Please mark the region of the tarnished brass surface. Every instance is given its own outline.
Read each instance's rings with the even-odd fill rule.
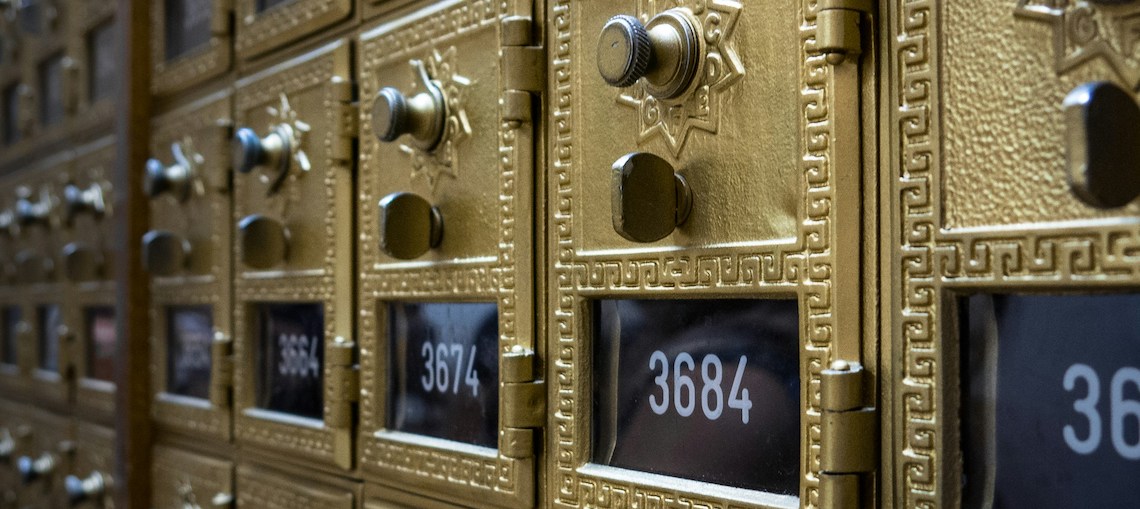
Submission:
[[[348,488],[316,479],[307,479],[262,466],[250,464],[238,465],[237,480],[236,508],[243,509],[353,509],[359,504],[359,487]]]
[[[156,445],[151,473],[153,486],[152,493],[152,508],[157,509],[222,508],[231,507],[234,495],[234,468],[231,462],[185,451],[166,445]]]
[[[240,58],[249,58],[295,40],[329,26],[345,18],[352,12],[354,0],[291,0],[287,2],[266,0],[232,0],[234,8],[234,19],[235,27],[234,50]],[[267,8],[259,10],[259,4],[267,4]]]
[[[200,27],[187,18],[204,15],[209,17],[207,41],[201,46],[190,50],[173,58],[167,58],[167,43],[169,35],[167,8],[168,2],[154,2],[151,8],[152,29],[150,45],[152,66],[151,89],[155,95],[167,95],[183,91],[229,70],[233,55],[231,26],[233,10],[233,2],[229,0],[181,0],[189,12],[185,18],[179,18],[179,22],[188,23],[194,28]]]

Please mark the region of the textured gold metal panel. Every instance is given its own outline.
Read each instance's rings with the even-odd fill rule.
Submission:
[[[280,0],[233,0],[235,25],[235,51],[239,57],[246,59],[292,42],[345,19],[352,12],[353,0],[292,0],[284,2]],[[264,10],[259,10],[259,4],[267,4]]]
[[[239,465],[237,477],[237,508],[243,509],[354,509],[358,503],[357,495],[352,491],[314,479],[303,479],[273,470],[251,465]]]
[[[232,63],[233,52],[231,26],[232,2],[224,0],[190,0],[182,2],[197,15],[209,16],[209,33],[207,41],[201,46],[187,51],[173,58],[167,58],[167,42],[170,29],[167,25],[169,17],[166,11],[166,2],[154,2],[151,9],[152,29],[150,45],[152,64],[151,87],[152,93],[161,96],[180,92],[228,71]],[[182,23],[188,20],[180,19]]]
[[[166,445],[157,445],[154,450],[154,458],[151,472],[152,480],[152,506],[156,509],[183,509],[188,506],[193,507],[210,507],[225,506],[233,500],[234,490],[234,470],[232,462],[182,450]]]

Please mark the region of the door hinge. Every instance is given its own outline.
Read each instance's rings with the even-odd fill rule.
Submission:
[[[503,428],[500,445],[500,451],[504,456],[514,458],[525,458],[535,456],[535,429],[544,427],[546,412],[545,382],[535,378],[535,367],[536,357],[534,351],[515,346],[511,352],[503,354],[501,367],[502,373],[501,399],[503,403]]]
[[[877,468],[879,435],[877,408],[866,403],[866,371],[860,364],[843,361],[834,361],[831,368],[821,371],[821,412],[820,497],[820,508],[855,508],[860,506],[862,500],[860,475],[874,472]]]
[[[337,118],[334,124],[335,131],[330,148],[330,156],[335,160],[352,163],[354,156],[354,142],[358,134],[358,122],[357,107],[354,101],[354,88],[352,82],[340,76],[334,76],[329,84],[330,89],[330,96],[334,103],[328,106],[335,109]]]
[[[502,20],[502,66],[504,94],[502,100],[502,116],[505,121],[512,122],[529,123],[533,121],[532,96],[545,90],[546,74],[546,62],[543,47],[533,45],[533,19],[526,16],[509,16]]]
[[[842,64],[848,56],[859,55],[862,51],[862,41],[861,28],[863,15],[871,12],[871,0],[820,0],[817,16],[817,32],[816,37],[817,49],[826,56],[828,62],[834,65]]]
[[[329,367],[329,375],[326,392],[326,398],[328,402],[328,414],[326,418],[326,423],[330,428],[347,429],[351,427],[353,419],[353,407],[359,400],[360,385],[359,370],[355,362],[354,343],[338,336],[326,353],[326,361]]]
[[[219,408],[229,408],[231,404],[231,398],[234,375],[231,338],[220,331],[216,331],[211,345],[211,358],[212,368],[209,397],[212,405]]]

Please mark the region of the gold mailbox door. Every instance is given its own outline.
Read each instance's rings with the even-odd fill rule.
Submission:
[[[76,422],[75,427],[75,458],[70,470],[64,480],[63,489],[72,507],[110,508],[114,506],[111,497],[114,480],[112,476],[115,469],[115,434],[113,429],[84,422]]]
[[[114,361],[118,346],[117,315],[115,304],[116,286],[112,269],[115,264],[113,258],[114,193],[109,178],[115,167],[117,145],[114,138],[105,138],[88,146],[81,147],[63,189],[63,211],[61,240],[57,257],[60,271],[71,287],[67,306],[64,312],[67,327],[71,334],[71,363],[76,385],[76,407],[82,409],[88,417],[109,423],[114,415]]]
[[[116,15],[116,3],[99,0],[68,0],[70,4],[68,53],[74,67],[70,78],[74,82],[69,84],[75,116],[72,122],[74,131],[91,136],[102,136],[107,132],[103,130],[114,120],[118,90],[126,73],[126,68],[120,64],[122,58],[117,49],[117,41],[120,37],[121,28]]]
[[[306,478],[291,473],[253,464],[243,464],[238,466],[236,508],[241,509],[262,509],[302,507],[317,509],[354,509],[359,503],[359,484],[335,480],[326,477]]]
[[[354,0],[234,0],[235,39],[234,44],[236,54],[243,59],[249,59],[318,31],[345,19],[352,13]]]
[[[74,7],[71,0],[38,0],[21,5],[16,14],[23,38],[21,50],[24,81],[29,85],[25,101],[30,127],[30,142],[22,147],[28,149],[60,141],[70,133],[77,104],[78,68],[68,44],[72,39],[71,22],[73,18]]]
[[[230,135],[232,128],[232,100],[228,91],[216,92],[153,120],[151,158],[146,166],[146,191],[150,199],[151,229],[140,241],[144,263],[151,276],[151,364],[154,402],[151,413],[161,426],[229,441],[231,436],[232,340],[233,279],[232,250],[233,218],[231,184]]]
[[[862,307],[863,282],[873,271],[862,233],[874,220],[865,216],[863,145],[861,103],[873,112],[872,56],[859,56],[858,27],[874,26],[866,13],[854,9],[823,13],[824,2],[649,1],[579,2],[561,0],[549,2],[550,70],[548,224],[548,347],[547,498],[559,507],[693,506],[708,507],[844,507],[873,495],[859,492],[860,475],[874,472],[876,342],[863,322],[874,323],[874,309]],[[838,26],[855,30],[854,46],[831,45]]]
[[[234,470],[232,462],[184,451],[173,447],[158,445],[154,450],[152,473],[152,501],[154,509],[182,509],[186,507],[224,507],[232,504],[234,491]]]
[[[1111,506],[1131,503],[1140,466],[1135,417],[1140,386],[1135,293],[1140,284],[1140,207],[1134,173],[1140,110],[1136,103],[1140,64],[1130,40],[1139,6],[1134,2],[1064,2],[1014,0],[998,2],[885,2],[890,78],[888,84],[889,165],[883,175],[890,229],[883,239],[891,270],[882,291],[890,310],[888,356],[893,368],[882,398],[890,403],[890,448],[884,448],[884,506],[989,507],[995,499],[1023,507]]]
[[[541,112],[539,94],[545,65],[529,1],[506,10],[504,3],[470,0],[443,2],[435,8],[366,30],[360,40],[361,112],[359,218],[361,382],[361,464],[369,481],[466,506],[532,507],[536,502],[536,456],[543,412],[534,287],[536,244],[531,222],[537,215],[536,124]]]
[[[153,3],[151,9],[152,24],[151,47],[152,71],[151,90],[155,95],[164,96],[185,90],[230,70],[232,58],[231,16],[233,11],[233,3],[225,0],[177,0]]]
[[[36,408],[28,408],[27,417],[32,429],[28,446],[23,454],[15,458],[15,464],[21,483],[18,507],[46,508],[67,507],[64,483],[65,477],[71,470],[74,460],[75,447],[73,423],[68,418]]]
[[[354,375],[353,236],[353,120],[350,48],[348,41],[338,41],[239,80],[235,97],[234,186],[235,253],[234,366],[235,435],[240,443],[347,469],[353,466],[352,407],[356,392],[347,381]]]

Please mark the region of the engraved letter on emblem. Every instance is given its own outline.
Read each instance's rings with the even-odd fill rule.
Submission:
[[[1063,106],[1067,128],[1066,138],[1068,175],[1073,192],[1083,201],[1092,206],[1105,209],[1123,207],[1140,195],[1140,107],[1131,93],[1110,82],[1094,82],[1077,86],[1064,100]]]

